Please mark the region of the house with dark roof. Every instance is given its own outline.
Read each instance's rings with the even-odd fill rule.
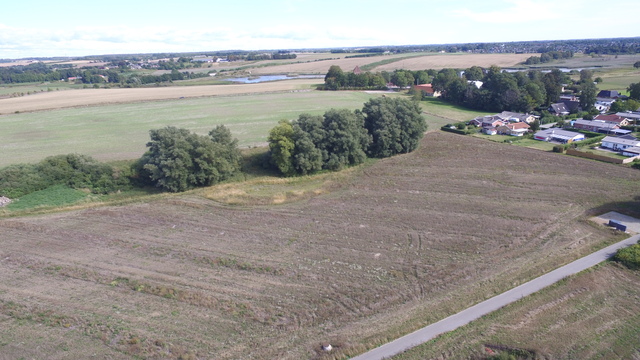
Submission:
[[[614,90],[602,90],[595,96],[598,98],[602,98],[615,99],[620,97],[621,95],[618,91]]]
[[[489,115],[485,116],[480,116],[473,119],[468,124],[478,126],[483,128],[490,127],[496,128],[504,124],[503,120],[500,116],[496,115]]]
[[[570,112],[564,103],[555,103],[550,105],[549,111],[557,115],[568,115]]]

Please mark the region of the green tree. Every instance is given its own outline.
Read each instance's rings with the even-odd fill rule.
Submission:
[[[425,120],[421,114],[421,109],[417,103],[406,99],[398,98],[388,98],[373,98],[364,104],[362,111],[365,115],[365,126],[367,130],[372,137],[372,142],[368,149],[368,153],[374,157],[386,157],[402,153],[407,153],[416,149],[426,130],[427,126]]]
[[[473,66],[465,70],[464,75],[467,80],[473,81],[477,81],[481,80],[484,76],[483,70],[481,67],[477,66]]]
[[[347,77],[342,70],[338,65],[331,65],[329,70],[325,76],[325,86],[330,90],[336,90],[345,86],[346,86]]]
[[[278,123],[278,125],[270,130],[268,140],[270,151],[270,156],[273,163],[283,175],[288,176],[295,174],[292,159],[294,154],[295,144],[293,137],[293,127],[289,121],[283,120]]]
[[[640,82],[638,83],[631,83],[627,89],[627,90],[629,93],[630,98],[637,100],[640,100]]]
[[[223,127],[218,127],[210,132],[210,136],[203,136],[192,133],[188,130],[171,127],[149,131],[151,140],[147,144],[148,150],[141,159],[142,167],[153,184],[167,191],[176,192],[184,191],[199,186],[207,186],[226,179],[240,169],[239,154],[237,150],[237,142],[230,139],[230,133]]]
[[[636,62],[633,64],[634,68],[638,69],[636,68],[640,68],[640,61],[636,61]]]
[[[323,168],[331,170],[338,170],[348,166],[360,164],[366,159],[366,150],[369,146],[371,142],[371,138],[364,126],[364,117],[361,112],[353,112],[347,109],[331,109],[323,114],[323,130],[327,133],[323,140],[318,146],[322,152],[323,158]]]
[[[580,93],[580,100],[579,98],[580,105],[584,111],[588,111],[593,108],[595,103],[598,90],[595,84],[591,81],[587,81],[580,85],[581,92]]]

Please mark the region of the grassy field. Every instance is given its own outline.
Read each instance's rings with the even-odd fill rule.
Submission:
[[[0,149],[3,155],[0,159],[0,167],[19,162],[36,162],[49,155],[72,153],[87,154],[101,160],[113,160],[137,158],[144,152],[149,130],[171,125],[184,128],[204,134],[220,123],[228,126],[243,146],[265,145],[269,130],[280,120],[297,118],[300,113],[321,114],[331,108],[360,109],[367,100],[381,94],[369,94],[362,92],[323,92],[315,91],[272,94],[197,98],[72,108],[40,112],[13,114],[0,116]]]
[[[471,110],[452,104],[448,103],[437,98],[428,98],[420,102],[422,109],[426,114],[440,119],[438,128],[449,123],[455,122],[468,121],[478,116],[496,114],[489,112],[484,112],[475,110]],[[430,129],[435,129],[435,127],[431,127]]]
[[[524,358],[549,359],[638,359],[640,343],[638,332],[640,326],[640,272],[629,270],[615,263],[607,263],[564,280],[559,283],[497,311],[453,332],[442,336],[393,358],[395,360],[416,360],[440,358],[444,353],[446,358],[473,358],[480,359],[501,354],[520,355]]]
[[[611,230],[586,222],[587,216],[609,210],[638,208],[637,202],[628,201],[640,192],[637,170],[440,132],[428,133],[417,152],[372,162],[335,177],[330,173],[284,183],[278,178],[253,179],[248,183],[231,183],[178,195],[166,194],[126,205],[97,207],[50,214],[0,219],[0,313],[0,353],[9,358],[66,358],[89,354],[112,358],[260,358],[299,359],[322,358],[318,345],[327,340],[337,349],[326,358],[354,354],[445,317],[619,239]],[[609,323],[611,331],[623,331],[634,322]],[[610,343],[590,343],[593,350],[607,351]],[[524,324],[523,328],[534,332],[538,323]],[[610,303],[624,294],[611,293]]]

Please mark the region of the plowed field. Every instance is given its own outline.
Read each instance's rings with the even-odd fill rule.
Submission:
[[[334,353],[354,353],[437,320],[578,257],[614,239],[608,229],[589,224],[585,219],[593,213],[626,206],[640,191],[637,170],[445,133],[429,133],[417,152],[380,161],[363,169],[333,192],[302,202],[276,206],[236,207],[219,204],[194,193],[170,196],[144,203],[0,220],[0,353],[10,358],[26,357],[59,359],[94,353],[101,358],[122,358],[137,355],[144,358],[261,359],[301,359],[317,357],[320,343],[326,341],[334,345]]]

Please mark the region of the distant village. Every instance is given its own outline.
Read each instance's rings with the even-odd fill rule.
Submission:
[[[543,141],[562,145],[574,143],[586,140],[585,133],[596,133],[604,135],[598,149],[614,153],[634,159],[640,159],[640,140],[633,135],[635,126],[639,125],[640,111],[609,113],[612,104],[619,100],[627,100],[627,97],[614,90],[602,90],[597,94],[594,106],[600,113],[591,119],[577,118],[560,123],[539,124],[539,116],[528,114],[504,111],[498,114],[477,117],[468,121],[465,125],[477,128],[478,132],[488,135],[523,137],[530,134],[534,140]],[[548,110],[552,115],[563,116],[579,110],[579,99],[574,95],[560,96],[559,102],[550,105]],[[429,84],[414,86],[418,89],[424,91],[427,95],[437,97],[441,95]],[[480,82],[475,86],[482,86]],[[457,128],[452,124],[450,128]]]

